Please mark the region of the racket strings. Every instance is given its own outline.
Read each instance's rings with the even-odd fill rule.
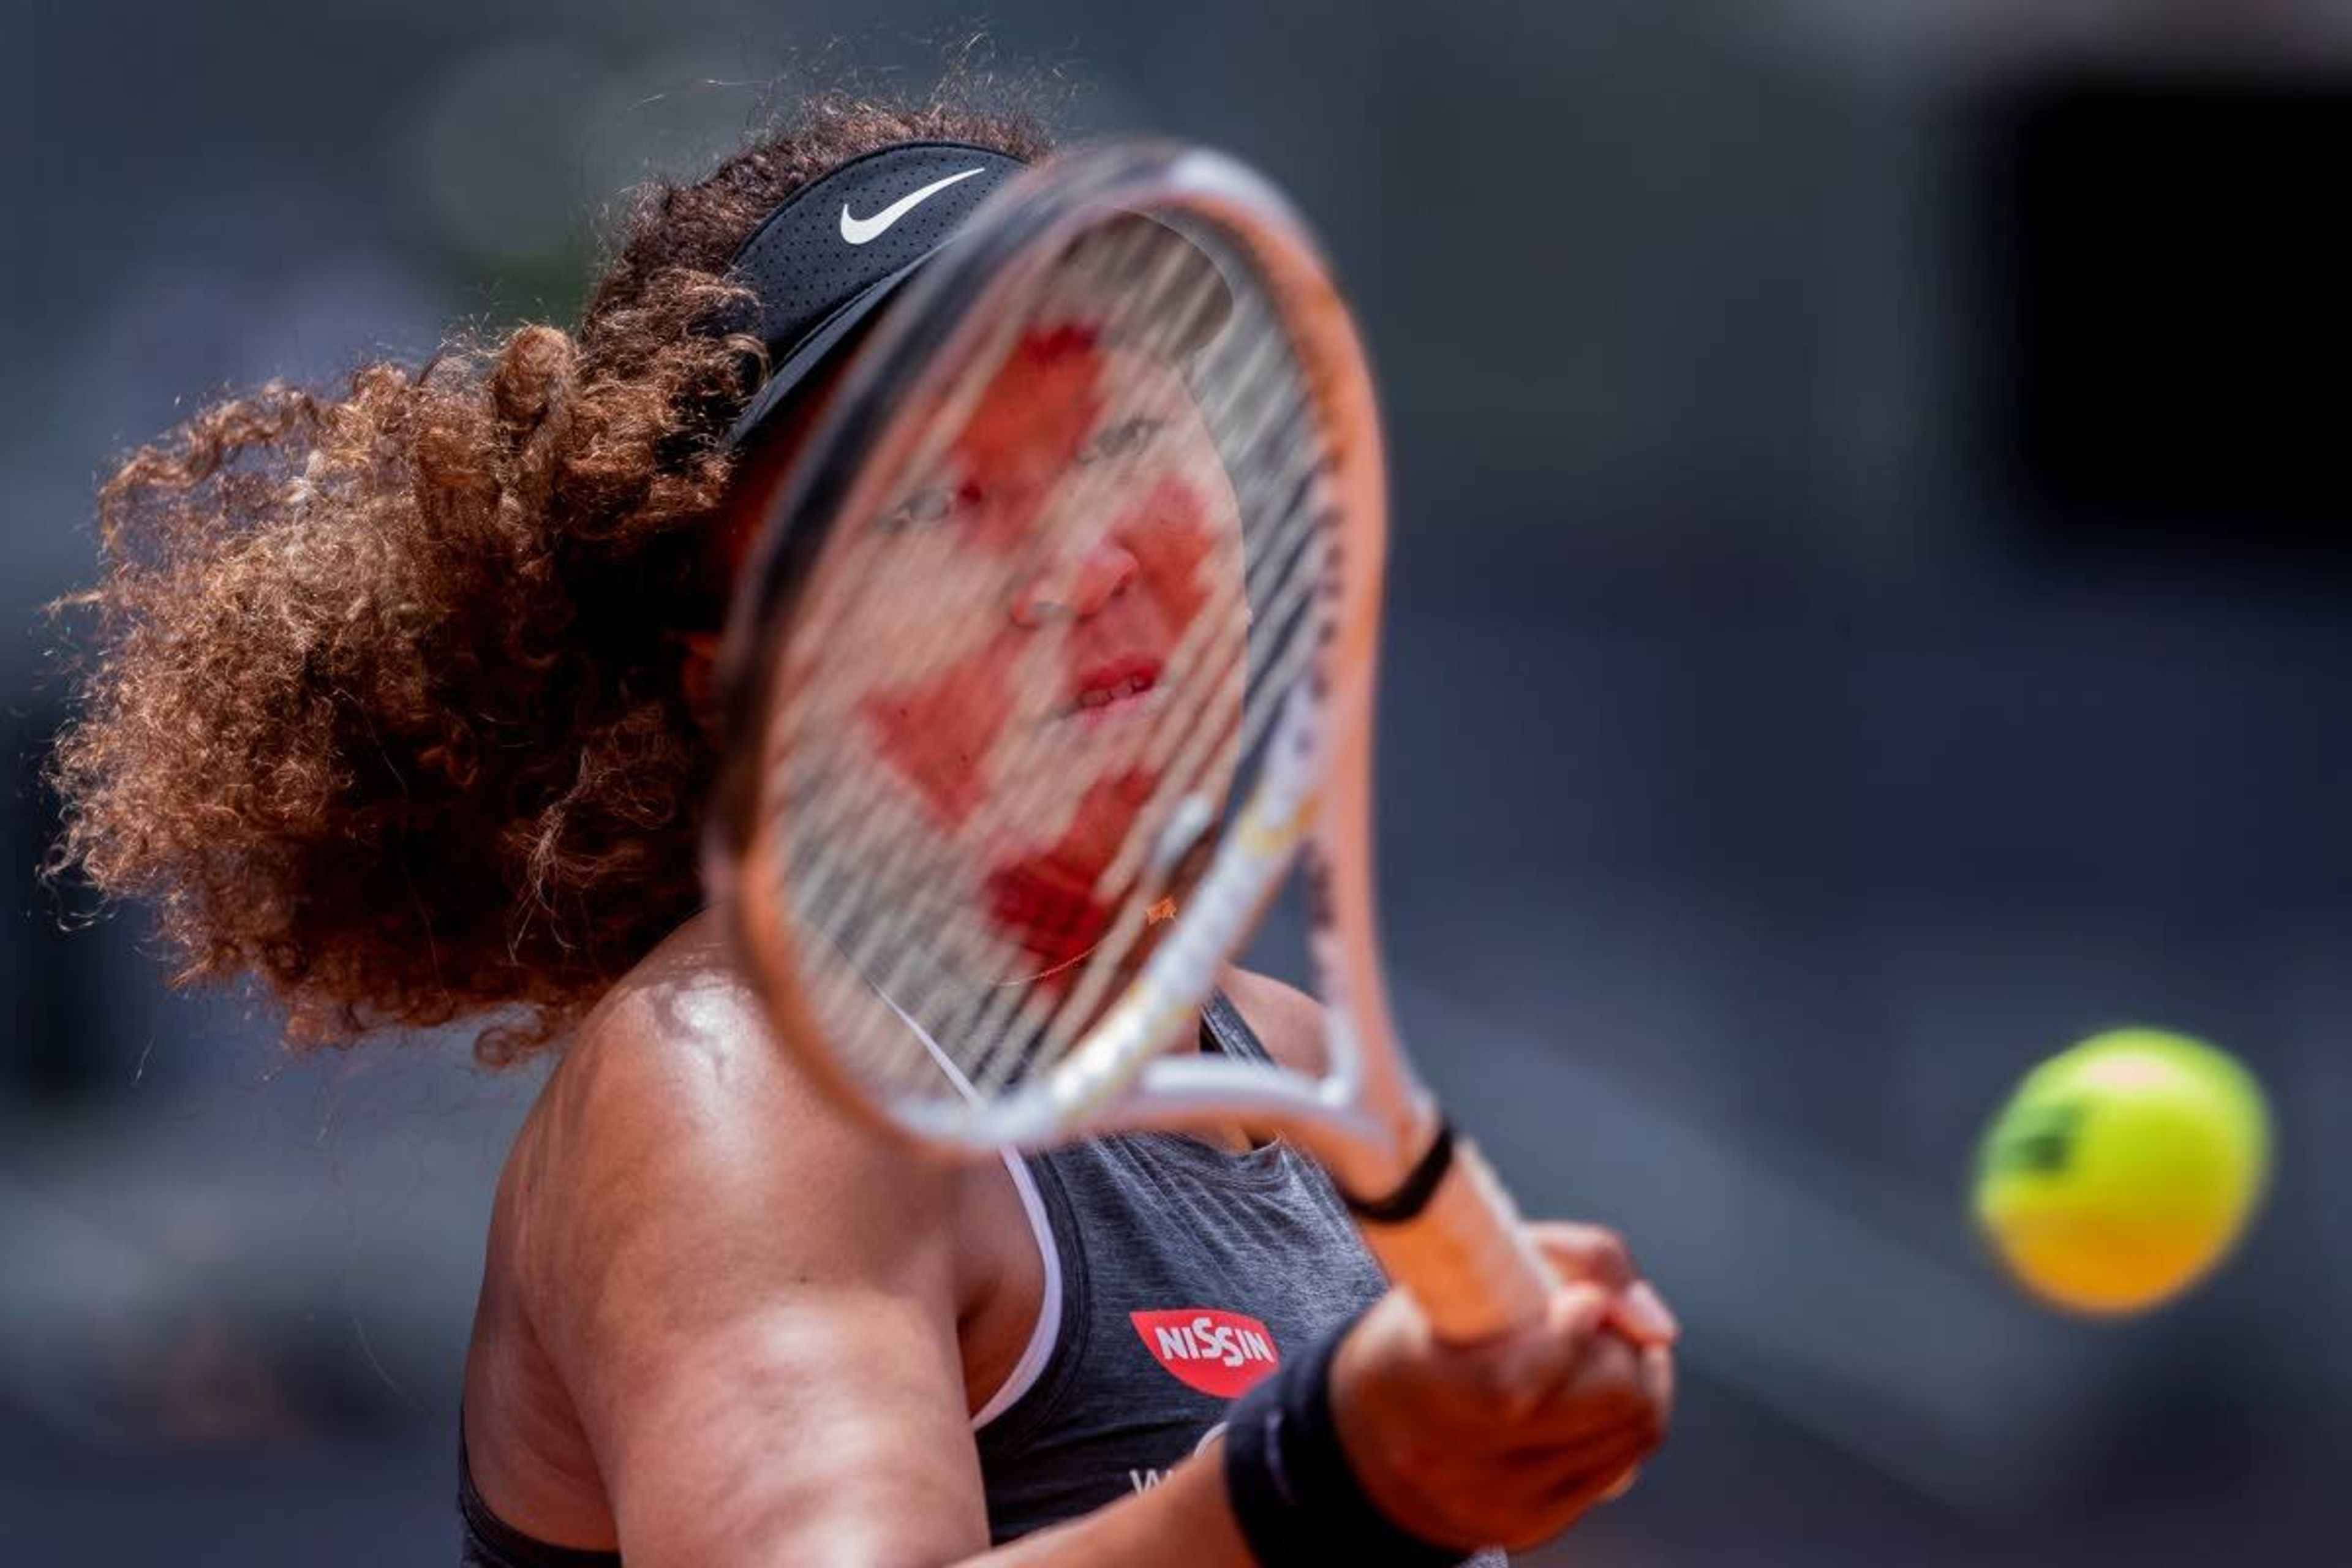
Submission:
[[[934,899],[907,900],[898,913],[930,927],[947,963],[929,965],[932,985],[919,986],[921,950],[885,926],[868,927],[880,940],[860,943],[860,959],[871,973],[877,950],[896,958],[887,972],[872,974],[886,994],[904,995],[957,1039],[979,1042],[982,1052],[971,1064],[984,1091],[999,1090],[1017,1069],[1039,1065],[1038,1039],[1059,1041],[1091,1016],[1096,1002],[1117,973],[1116,958],[1125,952],[1145,921],[1146,904],[1135,900],[1118,901],[1118,922],[1094,941],[1090,963],[1050,1018],[1043,1016],[1039,994],[1019,986],[997,986],[984,994],[988,1005],[976,1016],[969,1010],[941,1018],[940,982],[996,959],[1003,945],[987,927],[961,920],[956,903]],[[1160,784],[1144,819],[1157,824],[1164,805],[1185,793],[1221,738],[1221,726],[1206,722],[1156,732],[1144,760],[1159,771]],[[1254,741],[1270,710],[1265,693],[1287,682],[1307,644],[1294,640],[1273,684],[1256,683],[1243,744]],[[1130,838],[1104,877],[1123,885],[1139,872],[1144,834]],[[1172,742],[1187,742],[1173,767],[1162,767]],[[928,1077],[924,1063],[909,1062],[919,1079]],[[1024,758],[1011,770],[1018,778],[1032,759]],[[910,884],[895,877],[889,879],[904,891]],[[1189,709],[1205,716],[1212,709]],[[1100,879],[1091,892],[1104,891]],[[936,881],[913,886],[943,886]]]
[[[1157,833],[1223,751],[1249,752],[1263,739],[1279,697],[1293,686],[1314,646],[1307,637],[1266,637],[1272,650],[1258,657],[1236,732],[1231,712],[1213,702],[1184,707],[1180,721],[1153,730],[1140,761],[1159,782],[1140,817],[1147,829],[1130,834],[1088,890],[1094,900],[1118,910],[1114,925],[1099,938],[1049,1017],[1040,1017],[1036,991],[998,987],[989,1009],[965,1022],[973,1038],[982,1043],[974,1078],[982,1092],[1002,1092],[1015,1070],[1039,1065],[1033,1054],[988,1042],[1032,1042],[1041,1035],[1062,1045],[1080,1038],[1122,973],[1123,960],[1151,922],[1157,905],[1151,899],[1127,896],[1145,872]],[[1255,612],[1251,629],[1293,626],[1318,574],[1300,569],[1310,512],[1282,510],[1276,538],[1250,562],[1244,598]],[[1233,606],[1221,598],[1192,627],[1190,653],[1207,652],[1217,619]],[[1223,661],[1204,671],[1202,682],[1214,688],[1248,652],[1238,639],[1225,640]],[[1246,473],[1273,422],[1260,421],[1265,427],[1232,446]]]
[[[1000,1095],[1065,1058],[1132,969],[1164,911],[1168,827],[1191,803],[1229,806],[1244,765],[1315,654],[1324,502],[1317,416],[1285,329],[1244,270],[1218,271],[1192,243],[1156,225],[1132,222],[1092,236],[990,326],[929,408],[907,468],[940,489],[965,484],[971,431],[1008,411],[990,407],[1009,365],[1056,331],[1093,327],[1121,347],[1082,390],[1096,407],[1088,436],[1167,405],[1170,367],[1192,355],[1184,384],[1237,517],[1237,535],[1194,563],[1191,614],[1161,661],[1150,713],[1118,716],[1079,740],[1064,715],[996,729],[972,763],[982,786],[957,811],[908,783],[870,720],[880,669],[908,681],[946,673],[996,640],[1024,584],[1063,582],[1140,483],[1170,477],[1143,460],[1067,464],[1041,430],[1034,468],[1018,471],[1034,513],[1012,549],[981,563],[843,519],[843,541],[785,658],[789,720],[770,740],[780,832],[772,874],[786,883],[794,916],[835,960],[810,965],[808,991],[838,1050],[890,1095],[921,1094],[947,1087],[930,1053],[877,994],[921,1024],[982,1096]],[[1084,815],[1090,796],[1133,776],[1144,780],[1107,857],[1009,919],[992,891],[1006,866]],[[1042,637],[1005,654],[994,679],[1011,691],[1011,713],[1035,714],[1041,692],[1063,700],[1068,666]]]
[[[994,1006],[984,1016],[952,1017],[941,1026],[961,1037],[991,1043],[991,1048],[974,1063],[987,1090],[999,1089],[1016,1068],[1036,1066],[1042,1055],[1036,1045],[1041,1036],[1050,1039],[1064,1034],[1058,1025],[1091,1016],[1092,1002],[1116,971],[1112,963],[1095,963],[1050,1020],[1041,1018],[1036,995],[998,986],[989,996]],[[1197,725],[1187,731],[1162,731],[1154,736],[1160,743],[1146,755],[1156,763],[1167,750],[1167,739],[1184,738],[1193,742],[1176,768],[1162,773],[1161,799],[1179,795],[1196,772],[1204,742],[1215,739],[1215,726]],[[1136,931],[1143,905],[1131,902],[1120,906],[1121,922],[1096,943],[1097,955],[1115,955],[1124,951]],[[880,945],[895,951],[900,962],[878,978],[886,994],[898,994],[911,977],[905,961],[915,950],[886,934]],[[986,951],[989,933],[967,924],[958,927],[950,921],[947,930],[961,931],[965,937],[948,969],[968,969],[975,950]],[[1138,858],[1132,851],[1143,842],[1140,836],[1129,841],[1129,852],[1108,873],[1115,876],[1132,874]],[[929,900],[920,908],[904,911],[932,921],[955,911]],[[928,1078],[926,1064],[911,1063],[917,1076]],[[1245,721],[1244,729],[1253,734],[1263,725]],[[1007,995],[1018,997],[1018,1005],[1007,1010]],[[1011,770],[1019,776],[1029,759]],[[1262,698],[1254,707],[1262,713],[1266,706]]]
[[[1034,1037],[1039,1026],[1054,1039],[1071,1040],[1082,1034],[1121,973],[1123,958],[1160,908],[1153,900],[1127,896],[1147,872],[1160,831],[1222,752],[1253,751],[1271,722],[1277,699],[1293,686],[1314,644],[1293,631],[1319,574],[1304,568],[1311,512],[1296,507],[1280,510],[1236,584],[1232,579],[1192,624],[1169,664],[1174,686],[1218,688],[1243,660],[1255,660],[1237,731],[1230,709],[1214,701],[1184,704],[1174,721],[1150,731],[1139,763],[1158,782],[1139,817],[1144,829],[1129,835],[1087,890],[1092,902],[1118,910],[1115,925],[1102,936],[1048,1020],[1035,1017],[1035,994],[1000,987],[990,1010],[971,1022],[979,1040]],[[1281,419],[1255,418],[1253,428],[1226,431],[1220,446],[1239,473],[1253,474],[1267,451],[1296,451],[1295,442],[1270,438],[1294,435],[1302,410],[1292,397],[1259,396],[1261,412],[1281,412]],[[984,1090],[1001,1090],[1011,1068],[1024,1063],[1014,1052],[1000,1052],[979,1066],[979,1082]],[[1215,628],[1234,609],[1233,586],[1251,613],[1249,639],[1216,638]],[[1017,1007],[1023,1027],[1007,1031],[1007,1014]],[[1194,671],[1194,660],[1212,655],[1217,661]]]
[[[988,374],[968,374],[956,380],[939,416],[928,421],[913,468],[937,479],[943,472],[943,449],[956,433],[969,425],[975,405],[991,384]],[[903,609],[897,624],[876,628],[881,640],[912,653],[922,646],[922,634],[938,629],[939,601],[922,595],[897,595],[887,602]],[[835,701],[805,716],[806,726],[823,733],[848,721],[847,708],[863,696],[852,683],[810,679],[812,672],[802,672],[796,689],[832,694]],[[982,364],[1001,365],[1025,324],[1023,312],[1005,310],[977,357]],[[1097,492],[1116,479],[1105,466],[1081,472],[1081,481],[1093,480],[1071,498],[1081,506],[1099,501]],[[1007,573],[1000,592],[1021,574],[1035,575],[1037,561],[1054,542],[1042,536],[1028,542],[1028,555]],[[869,559],[852,562],[847,574],[855,581],[872,576],[876,567]],[[820,647],[828,643],[836,627],[820,620],[808,641]],[[1001,808],[1014,814],[1029,809],[1034,802],[1008,799]],[[891,841],[903,847],[914,847],[921,839],[898,834]],[[845,794],[831,798],[845,807],[858,804],[856,795]],[[820,753],[787,748],[789,753],[803,759],[817,758]],[[833,823],[820,818],[813,825],[819,838]],[[1129,253],[1140,245],[1139,238],[1129,237],[1123,248]],[[837,613],[845,601],[836,595],[827,603]],[[1159,275],[1147,282],[1164,283],[1165,261]],[[984,593],[976,601],[983,605],[990,601]],[[932,839],[934,849],[949,841]],[[1114,257],[1113,266],[1127,258]]]
[[[879,858],[854,854],[838,857],[838,864],[826,869],[862,876],[875,885],[902,889],[908,903],[907,912],[930,920],[953,911],[935,898],[924,898],[921,889],[952,886],[941,852],[987,841],[988,834],[970,835],[952,840],[918,834],[887,833],[857,836],[864,841],[881,837],[888,847]],[[1001,769],[1018,784],[1025,781],[1033,787],[999,792],[990,805],[1001,818],[1015,824],[1034,815],[1043,805],[1035,783],[1046,776],[1036,766],[1039,759],[1024,752]],[[1203,616],[1188,628],[1187,642],[1170,660],[1172,676],[1180,681],[1206,640],[1200,634],[1213,624],[1213,616]],[[1167,745],[1180,731],[1155,732],[1153,742],[1132,760],[1155,768],[1164,763]],[[1097,499],[1090,491],[1103,489],[1104,481],[1097,479],[1076,496],[1082,507]],[[835,813],[815,819],[820,836],[834,825]],[[850,792],[836,792],[832,797],[838,806],[856,799]],[[905,984],[905,975],[894,972],[884,979]]]

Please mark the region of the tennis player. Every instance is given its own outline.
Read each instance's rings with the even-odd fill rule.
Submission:
[[[469,1021],[488,1064],[559,1054],[499,1184],[464,1390],[458,1492],[464,1563],[491,1568],[827,1563],[1442,1563],[1552,1537],[1615,1489],[1662,1439],[1671,1399],[1673,1320],[1608,1232],[1563,1223],[1535,1227],[1560,1283],[1539,1326],[1475,1349],[1444,1346],[1370,1261],[1331,1184],[1295,1149],[1237,1126],[1213,1137],[1138,1132],[966,1168],[920,1162],[844,1117],[773,1041],[697,887],[697,820],[715,759],[709,692],[716,634],[740,552],[874,313],[1046,139],[1027,120],[947,100],[911,108],[824,97],[693,184],[644,191],[573,331],[536,325],[454,346],[420,369],[370,364],[334,399],[275,385],[215,405],[120,468],[100,494],[105,565],[79,708],[52,769],[68,811],[59,861],[155,910],[184,984],[255,974],[287,1008],[298,1044]],[[1146,695],[1199,560],[1231,536],[1199,437],[1169,416],[1068,427],[1070,460],[1112,452],[1143,476],[1068,584],[1015,600],[977,668],[1046,627],[1104,657],[1072,661],[1070,702],[1107,712]],[[967,679],[878,686],[866,719],[889,733],[910,790],[941,812],[974,808],[968,760],[994,720]],[[1272,979],[1234,970],[1199,1023],[1198,1049],[1302,1063],[1321,1048],[1316,1004]],[[1066,890],[1092,883],[1077,830],[985,890],[1052,961],[1074,941]],[[1219,1440],[1230,1405],[1245,1395],[1281,1412],[1281,1442],[1243,1462]],[[1043,343],[1006,416],[1052,419],[1055,344]],[[896,522],[919,537],[971,498],[915,495]],[[1106,773],[1079,824],[1138,793]]]

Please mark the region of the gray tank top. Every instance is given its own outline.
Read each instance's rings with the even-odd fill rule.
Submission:
[[[1218,1429],[1233,1399],[1375,1300],[1386,1285],[1320,1166],[1283,1142],[1235,1154],[1184,1134],[1142,1132],[1103,1137],[1024,1158],[1015,1178],[1046,1222],[1049,1316],[1008,1391],[982,1413],[977,1434],[992,1539],[1002,1543],[1157,1485]],[[1204,1010],[1204,1043],[1237,1058],[1265,1060],[1264,1047],[1231,1005],[1219,996]],[[1477,1557],[1481,1568],[1504,1564],[1500,1552]]]
[[[1202,1447],[1240,1393],[1373,1300],[1386,1287],[1329,1181],[1313,1162],[1280,1142],[1234,1155],[1190,1136],[1148,1132],[1102,1138],[1008,1162],[1045,1257],[1047,1289],[1035,1335],[1007,1384],[974,1419],[992,1540],[999,1544],[1160,1484],[1170,1468]],[[619,1568],[618,1554],[549,1546],[498,1520],[475,1489],[460,1440],[461,1560],[471,1568]],[[1265,1060],[1263,1045],[1221,996],[1203,1011],[1204,1044],[1238,1058]],[[1505,1568],[1497,1552],[1475,1558],[1477,1568]]]

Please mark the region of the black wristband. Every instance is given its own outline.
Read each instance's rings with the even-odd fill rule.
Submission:
[[[1349,1208],[1362,1221],[1378,1224],[1402,1224],[1420,1216],[1452,1167],[1454,1152],[1454,1132],[1450,1121],[1442,1119],[1428,1148],[1399,1186],[1384,1197],[1368,1201],[1342,1193]]]
[[[1347,1326],[1323,1339],[1305,1358],[1286,1364],[1253,1387],[1234,1405],[1225,1429],[1223,1467],[1229,1500],[1244,1538],[1263,1568],[1305,1568],[1339,1562],[1366,1568],[1450,1568],[1471,1553],[1431,1544],[1389,1520],[1364,1492],[1345,1458],[1330,1404],[1330,1366]]]

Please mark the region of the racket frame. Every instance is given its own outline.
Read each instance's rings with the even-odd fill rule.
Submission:
[[[1370,365],[1349,309],[1307,227],[1274,186],[1231,158],[1164,142],[1121,142],[1066,154],[1008,181],[887,310],[811,435],[738,587],[719,667],[732,736],[706,834],[705,872],[714,900],[731,906],[741,956],[777,1027],[824,1088],[862,1120],[913,1146],[962,1159],[1011,1147],[1038,1150],[1095,1133],[1143,1128],[1205,1131],[1244,1125],[1277,1131],[1314,1156],[1351,1197],[1379,1201],[1405,1185],[1439,1137],[1440,1113],[1398,1044],[1382,976],[1370,851],[1370,729],[1386,539],[1386,481]],[[1203,221],[1244,253],[1288,330],[1330,450],[1316,504],[1336,509],[1335,568],[1324,573],[1325,635],[1312,674],[1287,696],[1254,788],[1181,918],[1069,1058],[1005,1096],[880,1103],[868,1082],[825,1047],[820,1022],[794,983],[796,933],[767,900],[746,897],[738,866],[761,861],[778,826],[756,812],[770,700],[782,664],[764,629],[788,626],[837,522],[879,510],[921,422],[893,418],[939,363],[955,363],[988,330],[989,303],[1011,294],[1066,240],[1092,224],[1137,214]],[[1547,1278],[1503,1189],[1466,1142],[1445,1141],[1453,1157],[1423,1210],[1396,1225],[1366,1226],[1367,1238],[1392,1276],[1409,1280],[1445,1338],[1480,1340],[1537,1315]],[[1168,1047],[1192,1029],[1226,960],[1244,946],[1284,876],[1302,860],[1311,897],[1309,949],[1324,1004],[1326,1062],[1320,1076]]]

